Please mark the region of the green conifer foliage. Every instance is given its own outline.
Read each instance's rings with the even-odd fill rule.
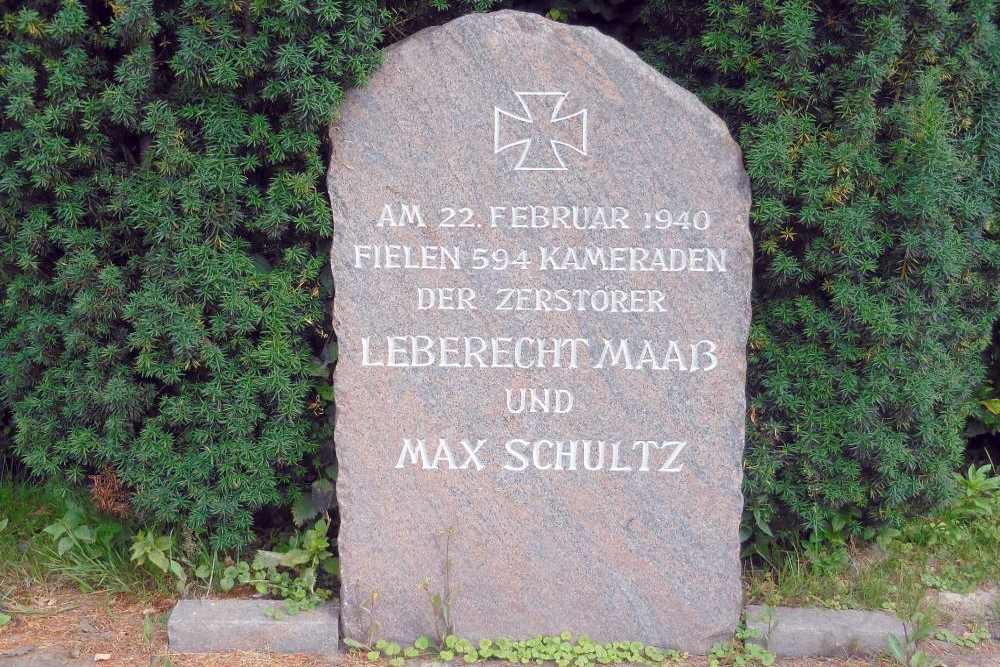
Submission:
[[[14,416],[14,452],[35,474],[81,484],[89,473],[110,464],[133,493],[132,506],[148,522],[177,524],[211,534],[218,547],[240,546],[250,538],[254,510],[284,502],[305,461],[330,435],[323,412],[321,351],[329,339],[328,281],[322,279],[332,222],[321,178],[325,168],[320,138],[346,87],[362,81],[377,65],[386,11],[370,0],[29,0],[5,5],[0,14],[0,402]]]
[[[742,146],[753,193],[752,225],[755,241],[754,321],[750,338],[749,431],[745,491],[753,527],[794,531],[819,528],[836,513],[877,524],[941,501],[964,451],[961,433],[969,401],[984,375],[982,358],[997,311],[997,207],[1000,148],[1000,46],[994,1],[949,2],[757,0],[734,2],[708,0],[701,18],[677,22],[677,4],[651,2],[648,17],[653,25],[685,26],[649,44],[648,55],[668,73],[675,72],[726,118]]]

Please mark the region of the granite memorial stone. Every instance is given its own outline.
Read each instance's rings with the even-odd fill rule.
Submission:
[[[364,88],[349,92],[332,127],[328,184],[335,226],[332,259],[335,286],[334,323],[340,350],[335,376],[343,635],[358,640],[374,634],[403,642],[434,631],[433,593],[446,599],[456,632],[471,639],[573,631],[601,641],[628,640],[701,652],[736,629],[741,603],[739,529],[752,248],[748,225],[750,193],[739,150],[723,123],[691,94],[662,76],[619,43],[593,29],[568,26],[522,12],[470,15],[421,32],[387,49],[385,62]]]

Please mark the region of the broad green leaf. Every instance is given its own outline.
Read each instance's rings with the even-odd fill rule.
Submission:
[[[146,555],[151,563],[152,563],[163,572],[167,572],[169,569],[169,563],[165,554],[161,551],[152,551]]]
[[[900,641],[896,635],[891,635],[887,641],[888,647],[891,655],[901,663],[905,664],[906,660],[906,656]]]
[[[57,522],[47,526],[43,528],[43,532],[49,535],[54,539],[57,539],[66,532],[65,526],[61,522]]]
[[[57,551],[59,556],[63,556],[73,548],[74,544],[72,539],[68,534],[59,539],[57,546]]]
[[[254,560],[254,567],[283,567],[292,568],[309,562],[312,557],[307,551],[300,549],[292,549],[287,552],[279,552],[263,550],[258,550]]]
[[[753,513],[756,525],[760,531],[769,537],[775,537],[770,527],[763,517],[759,509],[755,509]]]
[[[81,524],[83,520],[83,513],[78,509],[74,507],[68,510],[62,519],[62,523],[71,529]]]
[[[293,503],[291,508],[293,521],[296,526],[302,526],[320,513],[313,504],[311,494],[305,493],[299,495]]]
[[[326,573],[335,576],[339,576],[340,572],[339,559],[335,557],[328,557],[321,562],[321,566]]]
[[[184,572],[182,567],[178,561],[174,560],[169,560],[169,566],[170,572],[174,574],[178,579],[183,581],[187,578]]]

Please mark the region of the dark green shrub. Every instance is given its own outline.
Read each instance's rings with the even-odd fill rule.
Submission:
[[[995,240],[1000,157],[1000,53],[994,1],[958,3],[871,0],[853,3],[763,0],[734,3],[709,0],[702,15],[649,45],[648,53],[665,71],[678,73],[727,119],[743,148],[754,196],[752,221],[757,257],[751,354],[749,431],[745,491],[755,527],[822,530],[836,515],[869,523],[891,521],[941,500],[951,490],[951,475],[963,458],[962,427],[984,373],[982,359],[997,312],[998,247]],[[677,4],[658,2],[650,5],[649,20],[676,27]]]
[[[328,283],[321,280],[331,222],[322,180],[321,134],[346,87],[364,79],[379,61],[377,48],[387,13],[371,0],[121,0],[117,2],[31,0],[3,7],[0,22],[0,402],[11,410],[15,423],[14,450],[34,474],[80,483],[93,471],[110,464],[132,492],[132,507],[147,522],[184,524],[197,531],[212,530],[217,546],[237,546],[249,540],[254,510],[285,502],[310,455],[330,436],[324,415],[327,397]]]

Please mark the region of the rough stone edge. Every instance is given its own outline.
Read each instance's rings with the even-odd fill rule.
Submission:
[[[183,654],[196,654],[241,651],[258,651],[279,654],[306,654],[332,656],[341,655],[339,628],[339,603],[331,602],[312,610],[275,620],[264,613],[268,609],[281,609],[285,602],[274,600],[242,599],[225,599],[197,600],[179,600],[171,611],[167,623],[168,647],[171,652]]]

